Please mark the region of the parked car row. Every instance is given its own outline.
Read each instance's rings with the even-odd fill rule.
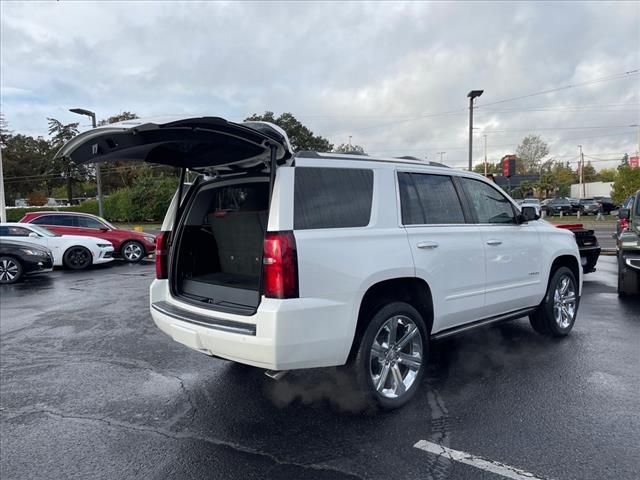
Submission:
[[[609,214],[614,210],[618,208],[609,197],[598,197],[577,199],[575,198],[557,197],[555,198],[546,199],[541,202],[541,209],[546,216],[563,215],[575,215],[579,213],[582,215],[597,215],[600,210],[605,214]]]
[[[64,267],[75,270],[82,270],[94,265],[111,262],[117,257],[131,263],[139,262],[145,257],[155,252],[155,237],[149,234],[116,228],[104,219],[90,214],[49,211],[28,213],[17,223],[0,223],[0,284],[8,284],[20,281],[25,275],[50,271],[54,267]]]

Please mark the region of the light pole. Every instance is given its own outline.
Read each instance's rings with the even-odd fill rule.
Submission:
[[[438,155],[440,155],[440,163],[443,163],[443,157],[445,153],[446,155],[446,152],[444,151],[440,152],[437,152]]]
[[[99,163],[95,163],[96,176],[99,216],[102,217],[104,216],[103,211],[103,200],[101,178],[100,167]],[[95,112],[80,108],[74,108],[69,110],[70,112],[82,115],[91,117],[92,121],[92,128],[96,128],[96,119]]]
[[[0,223],[4,223],[7,221],[6,216],[5,191],[4,186],[3,174],[2,163],[2,150],[0,147]]]
[[[481,96],[485,90],[472,90],[466,95],[469,99],[469,149],[468,170],[471,171],[472,169],[472,147],[473,125],[473,107],[474,99]]]

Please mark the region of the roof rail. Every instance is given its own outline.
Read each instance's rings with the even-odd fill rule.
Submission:
[[[359,160],[366,161],[389,162],[404,163],[419,164],[427,166],[450,168],[446,165],[441,163],[419,159],[411,156],[393,157],[377,157],[365,155],[336,152],[299,151],[294,154],[294,157],[303,158],[318,158],[340,160]]]

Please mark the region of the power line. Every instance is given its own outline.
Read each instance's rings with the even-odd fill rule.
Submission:
[[[633,70],[603,77],[598,78],[587,81],[555,88],[545,90],[524,95],[504,99],[492,102],[477,105],[476,108],[481,108],[487,106],[499,104],[546,94],[578,87],[583,86],[631,77],[640,74],[640,69]]]

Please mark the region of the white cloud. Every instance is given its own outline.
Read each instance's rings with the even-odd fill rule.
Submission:
[[[485,88],[476,113],[475,160],[482,158],[482,133],[488,130],[489,157],[493,160],[513,150],[525,133],[540,133],[550,144],[552,154],[570,160],[580,142],[594,155],[617,154],[635,149],[636,132],[630,128],[570,130],[566,127],[640,124],[640,77],[598,83],[482,108],[482,104],[640,68],[640,3],[612,3],[488,3],[236,2],[225,3],[115,2],[87,3],[71,2],[37,3],[2,2],[0,59],[2,110],[14,131],[46,135],[46,116],[53,116],[67,122],[79,120],[66,110],[74,105],[95,110],[102,118],[126,109],[145,116],[187,113],[217,115],[237,121],[252,113],[266,110],[292,112],[311,128],[336,143],[346,142],[349,135],[371,153],[436,157],[437,151],[447,151],[445,159],[455,165],[466,165],[467,128],[466,93],[473,88]],[[454,111],[434,117],[427,114]],[[588,109],[576,106],[597,105]]]

